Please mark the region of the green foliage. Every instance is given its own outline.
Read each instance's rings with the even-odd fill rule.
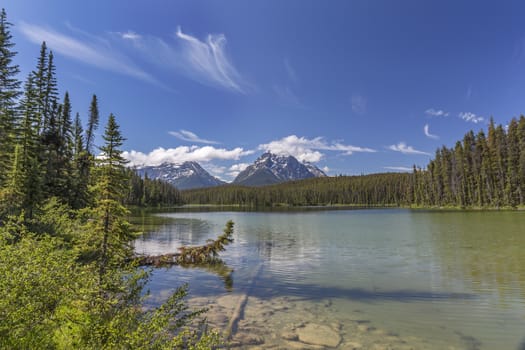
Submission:
[[[181,264],[208,264],[221,261],[216,258],[220,252],[225,250],[225,246],[233,242],[233,229],[234,223],[230,219],[227,223],[223,233],[215,240],[209,240],[204,246],[189,247],[185,246],[179,248],[180,254],[177,261]]]
[[[77,279],[75,260],[75,253],[71,250],[62,248],[63,244],[60,239],[48,236],[38,238],[27,232],[23,226],[18,223],[19,231],[14,233],[20,237],[15,243],[5,239],[0,239],[0,272],[2,276],[0,283],[0,328],[0,347],[16,349],[27,348],[53,348],[54,341],[52,335],[63,319],[57,318],[57,310],[70,302],[72,294],[71,288],[75,286]],[[0,228],[2,238],[13,235],[13,223]]]
[[[56,76],[52,53],[42,44],[35,71],[30,73],[24,86],[24,95],[19,99],[18,67],[11,60],[14,56],[6,14],[3,9],[0,15],[0,276],[0,349],[209,349],[219,344],[218,334],[206,330],[205,324],[199,323],[203,310],[189,310],[185,302],[186,288],[180,288],[160,308],[146,308],[144,302],[149,272],[135,266],[131,243],[134,238],[126,218],[128,211],[123,205],[130,192],[129,171],[125,166],[121,148],[123,140],[114,116],[110,115],[103,139],[100,158],[95,159],[91,153],[94,132],[98,124],[98,109],[96,97],[92,101],[86,141],[78,114],[73,124],[71,117],[72,107],[67,92],[62,102],[58,101]],[[162,189],[163,193],[170,193],[160,184],[139,183],[147,191]]]

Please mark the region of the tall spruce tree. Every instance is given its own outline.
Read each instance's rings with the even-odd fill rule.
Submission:
[[[98,260],[99,270],[99,283],[103,286],[106,273],[110,266],[121,265],[131,251],[123,248],[129,248],[130,235],[129,228],[126,224],[124,218],[126,210],[122,204],[126,190],[127,182],[126,161],[123,157],[121,147],[124,141],[114,115],[110,114],[103,138],[105,144],[100,147],[101,154],[97,160],[95,183],[94,189],[95,193],[94,213],[96,217],[94,231],[99,233],[99,250],[100,255]]]
[[[84,140],[83,129],[79,113],[76,113],[73,129],[73,148],[72,173],[71,177],[72,191],[71,206],[75,209],[84,208],[88,202],[88,185],[87,178],[85,171],[87,160],[87,153],[84,147]]]
[[[94,140],[95,132],[98,127],[99,123],[99,117],[98,100],[96,95],[93,95],[92,98],[89,109],[89,117],[86,132],[86,149],[88,153],[91,153],[92,151]]]
[[[14,152],[15,130],[15,123],[17,111],[17,100],[21,93],[20,88],[20,82],[16,77],[19,72],[19,66],[13,63],[13,59],[16,53],[13,49],[14,45],[11,40],[10,28],[11,24],[8,22],[5,8],[0,11],[0,188],[1,188],[12,164],[12,155]]]
[[[19,135],[18,143],[21,148],[20,171],[19,175],[23,185],[22,188],[23,204],[20,209],[24,209],[28,217],[32,217],[34,209],[43,198],[43,192],[42,188],[43,182],[43,170],[40,158],[42,152],[40,135],[41,123],[41,119],[38,113],[38,92],[34,83],[35,78],[34,73],[30,73],[26,81],[24,88],[24,94],[20,104],[21,118],[19,125],[17,134]]]

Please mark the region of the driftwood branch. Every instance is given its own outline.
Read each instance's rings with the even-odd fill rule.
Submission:
[[[225,251],[225,246],[233,242],[233,228],[234,224],[231,220],[226,223],[225,231],[215,240],[209,240],[205,245],[197,246],[181,246],[178,253],[171,253],[159,255],[155,255],[137,256],[135,260],[139,266],[153,266],[158,267],[175,265],[192,266],[204,265],[225,264],[218,258],[219,252]]]

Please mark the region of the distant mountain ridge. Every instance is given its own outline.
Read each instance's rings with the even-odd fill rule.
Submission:
[[[298,180],[316,177],[325,177],[326,175],[321,169],[310,163],[302,163],[292,156],[277,155],[269,152],[266,152],[257,159],[253,164],[249,166],[236,177],[232,183],[247,186],[260,186],[274,184],[287,181]]]
[[[211,175],[196,162],[188,161],[180,164],[170,163],[167,162],[157,166],[143,166],[136,169],[138,174],[142,177],[148,176],[151,179],[160,179],[173,185],[180,190],[219,186],[225,184],[225,182]]]

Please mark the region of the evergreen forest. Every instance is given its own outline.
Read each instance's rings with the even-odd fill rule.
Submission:
[[[102,144],[95,145],[95,134],[100,122],[97,98],[94,94],[88,106],[87,125],[83,126],[79,113],[73,114],[69,93],[59,96],[53,54],[43,42],[34,68],[23,82],[19,80],[19,67],[15,61],[16,55],[6,11],[0,12],[0,276],[0,349],[210,349],[219,343],[219,333],[206,330],[206,324],[201,322],[203,310],[190,310],[185,302],[186,286],[178,287],[163,305],[156,307],[145,304],[147,293],[145,287],[150,271],[139,267],[134,255],[132,243],[136,236],[126,219],[129,214],[126,205],[172,205],[179,202],[179,191],[157,180],[143,180],[127,167],[121,148],[124,140],[115,116],[109,115],[103,131]]]

